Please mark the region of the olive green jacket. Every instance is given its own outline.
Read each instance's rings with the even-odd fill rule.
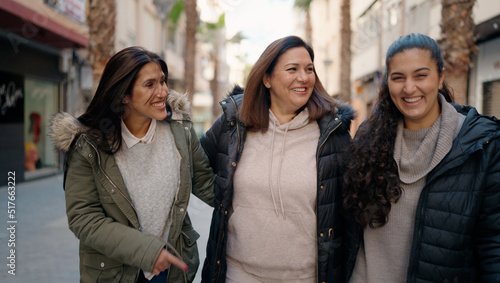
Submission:
[[[160,252],[166,245],[160,238],[142,233],[136,212],[113,155],[106,153],[97,148],[95,141],[87,134],[85,128],[77,119],[66,113],[59,113],[52,119],[51,136],[57,149],[69,154],[64,183],[67,215],[70,229],[80,241],[80,270],[81,282],[135,282],[139,269],[151,272]],[[191,193],[213,207],[214,200],[213,189],[214,175],[207,158],[199,142],[185,109],[175,109],[176,106],[188,105],[185,103],[178,103],[176,93],[168,95],[167,102],[172,110],[166,120],[170,125],[178,151],[181,157],[179,190],[171,211],[172,221],[168,241],[182,257],[189,269],[187,273],[172,265],[168,273],[168,282],[192,282],[199,265],[199,259],[196,241],[200,236],[193,228],[187,212],[187,208]]]

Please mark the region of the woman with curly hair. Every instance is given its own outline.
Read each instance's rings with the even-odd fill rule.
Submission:
[[[379,98],[372,113],[360,127],[349,149],[350,156],[344,178],[344,207],[352,221],[345,238],[349,240],[347,260],[349,282],[500,282],[500,120],[480,114],[472,106],[462,106],[452,103],[452,95],[445,82],[445,69],[439,46],[432,38],[421,34],[411,34],[399,38],[389,47],[386,57],[386,73],[379,92]]]

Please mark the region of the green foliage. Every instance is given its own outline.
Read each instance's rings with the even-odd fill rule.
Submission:
[[[218,22],[214,23],[205,23],[207,29],[211,30],[215,30],[223,28],[225,25],[225,15],[224,13],[219,17]]]
[[[198,26],[198,33],[203,34],[207,34],[207,33],[211,34],[214,30],[215,31],[219,30],[225,27],[225,14],[222,14],[219,18],[217,22],[213,23],[208,22],[204,22]]]
[[[184,1],[182,0],[176,0],[172,9],[170,13],[169,18],[174,25],[177,25],[179,19],[181,15],[184,10]]]
[[[305,10],[305,9],[309,9],[310,5],[312,1],[313,0],[295,0],[294,6]]]

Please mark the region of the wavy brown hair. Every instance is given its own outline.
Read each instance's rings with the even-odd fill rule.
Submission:
[[[312,63],[314,60],[314,53],[312,48],[304,41],[300,37],[294,36],[287,36],[274,41],[265,50],[250,71],[247,81],[240,111],[240,119],[247,128],[256,131],[260,130],[265,132],[268,128],[269,120],[269,110],[271,102],[269,89],[265,87],[263,80],[264,76],[272,74],[275,66],[281,55],[291,48],[300,47],[304,47],[310,55]],[[309,112],[309,119],[315,120],[323,116],[327,113],[334,113],[338,102],[331,96],[327,92],[324,88],[318,77],[314,68],[315,79],[315,83],[312,94],[305,106]]]
[[[372,228],[381,227],[387,223],[391,207],[391,203],[395,203],[400,198],[402,191],[399,181],[398,168],[393,156],[398,123],[403,117],[391,99],[387,81],[388,67],[393,56],[406,50],[416,48],[430,51],[431,57],[436,63],[439,76],[444,71],[444,63],[439,46],[432,38],[421,34],[410,34],[401,37],[392,44],[387,51],[385,75],[380,87],[378,99],[372,112],[360,126],[352,142],[348,148],[348,157],[346,161],[346,170],[344,175],[343,206],[345,211],[364,227],[368,226]],[[451,91],[444,82],[442,87],[439,91],[449,103],[453,101]]]

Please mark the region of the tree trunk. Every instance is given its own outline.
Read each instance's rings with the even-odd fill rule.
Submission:
[[[195,91],[195,65],[196,43],[196,35],[198,22],[196,4],[196,0],[185,0],[186,26],[186,42],[184,58],[185,62],[184,79],[185,89],[188,93],[188,99],[192,104]]]
[[[310,45],[312,45],[312,27],[310,10],[310,6],[308,6],[305,11],[306,15],[305,32],[306,38],[306,42]]]
[[[294,3],[294,7],[298,8],[299,9],[305,13],[305,27],[304,29],[305,35],[304,41],[310,45],[312,45],[312,29],[311,16],[310,9],[312,0],[295,0]]]
[[[474,23],[472,17],[473,8],[475,0],[442,0],[441,38],[438,42],[442,50],[445,63],[445,70],[446,80],[453,90],[455,102],[462,105],[467,103],[468,72],[471,65],[471,55],[477,53],[477,46],[475,45],[474,30]]]
[[[351,69],[351,28],[350,24],[351,20],[350,11],[350,0],[342,0],[341,9],[341,43],[340,66],[340,99],[346,103],[350,102],[351,94],[351,75],[350,77]]]
[[[89,34],[88,55],[93,72],[93,89],[92,94],[94,94],[105,66],[110,58],[115,52],[114,48],[115,40],[115,29],[116,7],[115,0],[89,0],[89,10],[87,20],[89,27]]]

